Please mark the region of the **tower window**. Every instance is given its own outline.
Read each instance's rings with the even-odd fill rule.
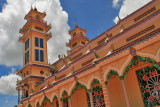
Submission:
[[[40,48],[43,48],[43,39],[40,38]]]
[[[37,18],[35,19],[40,19],[39,15],[34,16]]]
[[[43,50],[40,50],[40,61],[43,62],[44,62],[44,54]]]
[[[85,45],[85,42],[81,42],[81,44]]]
[[[81,33],[80,31],[80,35],[83,35],[82,31]]]
[[[27,64],[29,60],[29,49],[25,54],[25,64]]]
[[[77,44],[77,42],[73,44],[72,47],[76,46]]]
[[[35,29],[42,31],[43,31],[43,28],[36,26],[35,25]]]
[[[75,32],[73,35],[73,38],[76,34]]]
[[[38,47],[39,47],[39,44],[38,37],[35,37],[35,46]]]
[[[29,40],[28,38],[25,42],[25,52],[29,47]]]
[[[38,47],[40,46],[40,48],[43,48],[43,39],[41,38],[35,37],[35,46]]]
[[[39,50],[37,49],[35,49],[35,61],[39,61]]]

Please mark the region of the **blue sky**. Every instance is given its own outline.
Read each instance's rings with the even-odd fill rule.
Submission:
[[[51,22],[53,27],[51,31],[54,35],[53,39],[49,40],[49,49],[48,47],[49,53],[49,60],[52,64],[57,58],[57,54],[61,54],[66,52],[65,42],[69,40],[68,30],[73,29],[76,23],[82,28],[86,28],[87,30],[86,35],[91,39],[95,38],[97,35],[102,33],[111,27],[115,25],[114,19],[119,15],[122,18],[131,13],[151,0],[146,0],[142,2],[141,0],[125,0],[129,2],[125,2],[122,0],[60,0],[60,5],[56,2],[52,2],[54,6],[48,6],[48,7],[44,4],[44,8],[40,8],[46,1],[40,0],[37,4],[38,9],[45,10],[47,11],[48,16],[47,19]],[[25,14],[23,13],[29,11],[29,7],[31,4],[34,5],[34,1],[33,3],[32,0],[7,0],[7,4],[5,0],[0,0],[0,38],[1,36],[0,45],[0,98],[0,102],[1,106],[6,107],[12,107],[17,104],[17,97],[15,94],[15,86],[13,87],[13,94],[3,90],[12,90],[7,88],[4,88],[5,86],[10,87],[8,78],[10,76],[15,78],[13,79],[21,78],[14,75],[17,68],[22,69],[22,58],[23,60],[22,53],[22,46],[18,42],[18,35],[19,37],[18,31],[25,23],[23,18]],[[2,84],[5,82],[6,86]],[[19,23],[15,23],[16,20]],[[12,39],[5,39],[10,38]],[[58,11],[58,13],[55,12]],[[63,7],[61,8],[58,7]]]

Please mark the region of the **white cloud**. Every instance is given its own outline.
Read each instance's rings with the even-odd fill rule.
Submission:
[[[18,33],[20,28],[22,28],[26,21],[24,19],[24,15],[28,13],[30,9],[32,4],[35,5],[35,4],[34,0],[7,0],[7,4],[4,5],[3,8],[2,12],[0,14],[0,58],[0,64],[3,64],[9,66],[13,65],[22,64],[23,58],[23,44],[18,42],[19,36],[23,36]],[[37,0],[36,5],[37,9],[42,12],[46,10],[47,15],[45,19],[46,20],[48,21],[48,25],[50,23],[52,24],[52,28],[51,32],[53,33],[53,37],[48,41],[48,57],[50,62],[52,63],[58,59],[58,54],[66,53],[66,49],[65,44],[68,41],[69,37],[68,33],[69,27],[67,23],[68,21],[68,14],[64,11],[63,11],[59,0]]]
[[[120,1],[122,0],[113,0],[113,7],[118,8],[120,5]]]
[[[122,19],[128,15],[135,11],[146,4],[152,0],[123,0],[123,2],[120,8],[120,11],[118,16]],[[112,0],[117,2],[114,2],[116,3],[112,5],[118,5],[118,1],[120,0]],[[116,24],[118,20],[118,17],[117,17],[113,20]]]
[[[16,95],[17,95],[16,84],[17,79],[21,80],[21,77],[15,74],[11,74],[3,76],[0,78],[0,94]]]

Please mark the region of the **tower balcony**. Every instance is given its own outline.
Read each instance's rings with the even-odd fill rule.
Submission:
[[[88,41],[89,40],[88,37],[85,36],[80,34],[78,34],[76,35],[69,40],[69,44],[70,43],[74,40],[78,38],[80,38],[84,39]]]
[[[47,25],[47,21],[46,21],[33,17],[34,16],[30,16],[30,19],[37,22],[42,23]]]

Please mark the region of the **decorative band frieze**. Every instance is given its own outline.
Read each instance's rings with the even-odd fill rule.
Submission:
[[[100,62],[105,60],[116,55],[117,54],[121,53],[126,50],[128,50],[135,45],[136,45],[148,40],[149,39],[150,39],[156,36],[160,33],[160,28],[156,29],[158,30],[155,30],[152,32],[148,34],[147,34],[144,36],[134,41],[129,43],[130,44],[125,45],[118,49],[117,49],[114,51],[109,55],[107,55],[107,56],[102,58],[97,61],[95,61],[95,64],[100,63]]]
[[[140,15],[134,19],[134,23],[135,22],[141,19],[146,16],[157,9],[155,7],[154,8],[153,6],[152,8]]]
[[[143,34],[144,34],[150,31],[151,29],[152,31],[155,27],[155,25],[151,25],[151,26],[141,31],[130,37],[125,40],[128,42],[142,35]]]

